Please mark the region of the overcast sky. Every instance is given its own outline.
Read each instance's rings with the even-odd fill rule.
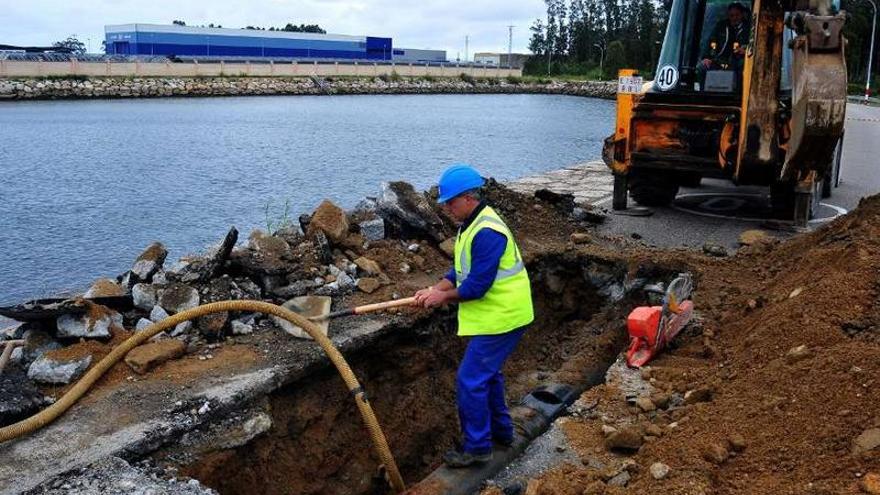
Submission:
[[[89,37],[92,52],[99,52],[105,24],[147,23],[171,24],[174,19],[184,20],[188,25],[219,24],[225,27],[264,26],[282,26],[288,23],[316,23],[330,33],[357,35],[391,36],[395,47],[445,49],[450,60],[454,60],[459,52],[464,56],[466,34],[470,36],[469,55],[479,51],[507,51],[508,25],[514,25],[513,52],[527,52],[528,28],[534,19],[544,15],[545,8],[543,0],[423,0],[411,2],[398,0],[260,0],[253,1],[215,0],[146,0],[132,1],[110,0],[1,0],[0,5],[0,44],[44,46],[73,34],[85,43]]]

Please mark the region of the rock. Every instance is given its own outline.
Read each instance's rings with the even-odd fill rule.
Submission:
[[[135,328],[136,332],[140,332],[143,331],[154,323],[154,322],[149,319],[145,318],[140,318],[136,324]]]
[[[447,255],[450,259],[454,257],[455,238],[448,238],[439,244],[439,247],[442,252]]]
[[[378,280],[374,278],[360,278],[357,283],[357,288],[366,293],[372,293],[380,287],[380,284]]]
[[[601,427],[601,432],[602,430],[603,435],[607,436],[618,431],[617,429],[612,426],[603,424]]]
[[[787,352],[785,357],[788,364],[793,364],[807,358],[811,356],[812,354],[811,350],[805,345],[801,345],[791,349]]]
[[[261,254],[263,257],[275,260],[289,256],[291,250],[290,246],[285,240],[280,237],[269,235],[260,230],[254,230],[249,237],[248,247],[254,251]]]
[[[168,283],[166,272],[163,270],[159,270],[153,275],[152,282],[157,285],[164,285]]]
[[[253,281],[247,278],[238,277],[233,280],[233,296],[239,299],[245,299],[260,300],[262,297],[262,293],[260,287]]]
[[[421,247],[418,243],[414,243],[409,245],[408,244],[407,250],[412,253],[418,253]]]
[[[217,338],[221,336],[228,320],[228,312],[220,312],[218,313],[213,313],[197,318],[196,325],[200,333],[204,336],[210,338]]]
[[[319,261],[324,264],[330,264],[333,260],[333,256],[328,239],[322,231],[316,231],[313,235],[314,240],[318,254]]]
[[[607,481],[607,486],[625,487],[631,479],[631,474],[627,471],[622,471]]]
[[[586,244],[591,242],[592,238],[589,234],[576,232],[571,234],[570,239],[574,244]]]
[[[340,272],[337,278],[335,283],[338,285],[339,289],[343,290],[354,287],[356,285],[354,279],[345,272]]]
[[[748,246],[761,243],[771,243],[777,240],[776,239],[763,230],[755,229],[747,230],[741,233],[739,237],[739,245]]]
[[[583,495],[604,495],[606,492],[606,486],[602,481],[594,480],[586,485],[581,493]]]
[[[50,401],[39,391],[32,381],[28,379],[25,372],[20,370],[16,367],[7,366],[0,376],[0,424],[7,425],[23,418],[28,417],[35,413]]]
[[[83,296],[84,298],[89,299],[99,297],[112,297],[125,295],[125,289],[113,280],[105,278],[103,278],[94,282],[87,292]]]
[[[349,224],[344,211],[329,200],[324,200],[318,207],[312,215],[308,228],[311,233],[317,230],[322,231],[332,243],[340,244],[348,234]]]
[[[729,452],[724,446],[718,443],[713,443],[704,448],[701,456],[707,461],[716,464],[723,464],[729,457]]]
[[[185,353],[186,346],[182,341],[175,339],[168,339],[144,344],[133,349],[126,355],[125,361],[137,374],[144,374],[156,366],[171,359],[175,359],[181,356]]]
[[[873,495],[880,495],[880,474],[874,473],[868,473],[860,480],[860,488],[866,493]]]
[[[666,409],[669,405],[671,398],[670,394],[662,392],[658,392],[651,395],[651,400],[657,408],[662,409]]]
[[[707,402],[711,401],[713,396],[713,392],[711,388],[705,387],[692,390],[686,392],[684,396],[684,405],[690,405],[702,402]]]
[[[663,463],[659,462],[655,462],[650,466],[649,471],[652,477],[656,480],[660,480],[666,478],[670,470],[669,466]]]
[[[863,431],[853,442],[853,453],[857,454],[874,450],[878,447],[880,447],[880,428],[871,428]]]
[[[319,284],[311,280],[300,280],[288,285],[272,289],[272,294],[282,298],[288,299],[305,295],[311,290],[317,287]]]
[[[158,298],[158,304],[170,314],[174,314],[197,307],[200,301],[200,297],[196,289],[181,283],[172,283],[162,290]]]
[[[165,271],[165,282],[200,283],[204,283],[216,277],[229,260],[239,236],[239,232],[235,227],[231,227],[222,241],[210,248],[204,256],[188,257],[179,261],[173,266]],[[160,284],[158,273],[153,278],[153,284]],[[265,253],[261,252],[261,257],[266,257]]]
[[[132,288],[132,297],[134,306],[139,309],[149,312],[156,305],[157,299],[157,288],[153,285],[145,283],[137,283]]]
[[[139,281],[144,281],[149,282],[152,276],[162,267],[167,255],[167,251],[163,245],[159,242],[155,242],[147,247],[136,260],[131,270],[132,274],[136,276]]]
[[[382,184],[382,189],[377,201],[377,214],[385,220],[386,229],[391,228],[398,238],[428,238],[436,242],[440,242],[445,239],[443,223],[424,195],[415,192],[413,186],[405,182],[387,182]]]
[[[233,320],[231,324],[232,333],[235,335],[245,335],[253,333],[253,326],[240,320]]]
[[[68,384],[77,379],[85,372],[91,363],[92,359],[91,354],[77,358],[63,359],[50,357],[50,355],[44,354],[32,363],[28,369],[28,378],[39,382],[53,384]]]
[[[716,244],[710,243],[705,243],[702,247],[703,252],[709,256],[718,257],[724,257],[728,256],[727,250],[722,246]]]
[[[789,300],[798,296],[803,292],[804,288],[802,287],[798,287],[793,290],[789,295]]]
[[[169,317],[169,315],[160,305],[155,305],[150,313],[149,318],[152,322],[158,323]]]
[[[354,260],[354,262],[357,267],[367,274],[372,276],[376,276],[382,273],[381,266],[375,261],[371,259],[364,257],[360,257]]]
[[[410,273],[411,269],[411,266],[407,263],[403,262],[405,263],[401,263],[399,268],[400,272],[405,274]]]
[[[743,436],[739,434],[731,434],[728,438],[728,442],[730,446],[733,451],[739,453],[743,452],[746,448],[746,442]]]
[[[385,239],[385,227],[384,220],[380,218],[364,221],[358,224],[361,234],[369,241],[379,241]]]
[[[122,327],[122,315],[103,306],[91,304],[87,312],[80,314],[66,314],[57,318],[57,336],[61,338],[107,338],[111,337],[110,327],[113,326]]]
[[[189,332],[193,325],[192,321],[187,320],[178,324],[168,335],[172,337],[176,337],[182,334]]]
[[[661,437],[663,434],[663,430],[658,425],[650,424],[645,427],[645,435],[648,435],[656,437]]]
[[[47,352],[53,350],[62,348],[61,344],[55,340],[45,331],[38,329],[28,329],[23,336],[25,342],[24,346],[20,347],[22,353],[21,364],[27,365],[40,357]]]
[[[605,445],[608,450],[623,451],[636,451],[643,445],[643,433],[640,428],[632,426],[628,426],[610,434],[605,439]]]
[[[308,227],[311,221],[311,216],[306,213],[302,213],[298,218],[299,223],[300,227],[303,232],[307,232],[308,231]]]
[[[636,405],[644,412],[648,412],[655,411],[656,407],[649,397],[642,396],[636,399]]]

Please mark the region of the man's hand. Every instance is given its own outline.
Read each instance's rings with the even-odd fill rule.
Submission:
[[[711,59],[707,58],[706,58],[702,60],[701,63],[705,69],[710,69],[713,63]]]
[[[430,288],[422,289],[416,292],[414,296],[417,305],[424,307],[424,302],[428,296],[435,289],[431,286]]]
[[[424,308],[432,308],[446,304],[451,298],[452,291],[446,291],[430,289],[423,298],[421,303]]]

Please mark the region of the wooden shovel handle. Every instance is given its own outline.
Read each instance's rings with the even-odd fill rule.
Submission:
[[[407,298],[360,306],[353,308],[353,314],[363,314],[388,309],[403,306],[413,305],[415,302],[415,296]]]

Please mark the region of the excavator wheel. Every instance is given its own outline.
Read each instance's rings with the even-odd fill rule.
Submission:
[[[641,205],[646,206],[668,206],[674,200],[679,188],[678,177],[671,172],[656,170],[644,169],[642,170],[633,170],[630,174],[629,181],[629,190],[630,194],[635,201]]]

